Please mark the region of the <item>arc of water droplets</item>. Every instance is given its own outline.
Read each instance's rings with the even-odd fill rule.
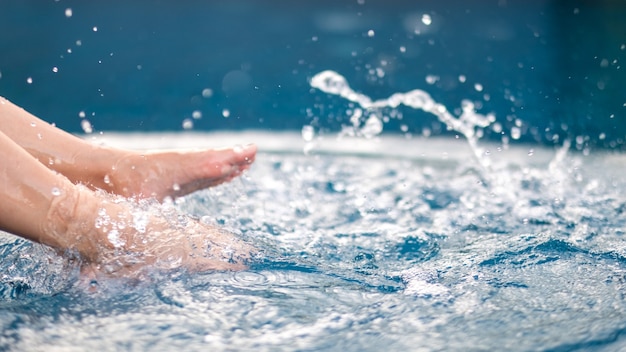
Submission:
[[[450,129],[461,133],[467,140],[476,157],[481,165],[488,169],[490,165],[488,159],[484,158],[482,149],[477,146],[476,128],[485,128],[495,121],[494,114],[483,115],[475,112],[473,103],[468,100],[462,101],[462,114],[457,118],[452,115],[445,106],[433,100],[427,92],[417,89],[402,93],[395,93],[388,98],[374,101],[368,96],[355,92],[348,84],[347,79],[336,72],[327,70],[315,75],[311,80],[310,85],[326,93],[340,96],[359,105],[363,108],[370,111],[387,107],[396,108],[401,104],[433,114]]]

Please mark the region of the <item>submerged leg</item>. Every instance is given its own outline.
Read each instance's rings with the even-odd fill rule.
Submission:
[[[65,132],[41,120],[0,96],[0,131],[49,168],[61,173],[75,183],[81,183],[93,188],[97,188],[125,196],[154,197],[160,200],[168,196],[177,197],[208,187],[229,181],[247,169],[254,160],[256,152],[256,146],[248,146],[244,148],[212,149],[199,151],[179,152],[143,153],[100,146],[96,145]]]
[[[230,234],[191,220],[173,224],[160,217],[139,209],[131,203],[120,201],[104,194],[96,193],[73,183],[63,176],[45,167],[7,136],[0,132],[0,219],[0,230],[8,231],[30,240],[48,245],[62,251],[75,251],[88,262],[112,274],[131,275],[143,267],[155,265],[167,269],[183,267],[195,270],[208,270],[243,269],[242,259],[249,255],[250,248]]]

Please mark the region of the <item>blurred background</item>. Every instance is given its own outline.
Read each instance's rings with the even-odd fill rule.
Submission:
[[[322,132],[339,130],[342,124],[349,124],[346,101],[311,89],[308,80],[319,71],[331,69],[346,77],[353,88],[373,98],[385,98],[394,93],[423,88],[451,110],[458,109],[463,98],[474,101],[481,113],[495,113],[499,128],[487,129],[485,139],[501,140],[504,135],[512,142],[555,144],[571,137],[578,149],[593,148],[624,149],[626,129],[626,1],[608,0],[434,0],[430,1],[344,0],[293,1],[289,0],[159,1],[0,0],[0,94],[49,122],[71,132],[136,131],[296,130],[309,123]],[[436,135],[450,133],[430,115],[401,107],[401,119],[393,118],[384,126],[384,133],[409,133],[413,135]],[[514,128],[522,132],[519,136],[509,133]]]

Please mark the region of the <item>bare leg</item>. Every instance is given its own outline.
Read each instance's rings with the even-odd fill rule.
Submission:
[[[74,251],[95,267],[111,274],[132,275],[148,264],[169,269],[184,267],[196,270],[225,269],[240,269],[244,267],[240,260],[250,253],[250,247],[236,240],[232,235],[190,220],[183,224],[178,223],[173,225],[165,220],[133,207],[132,203],[118,201],[110,196],[93,192],[81,186],[75,185],[63,176],[45,167],[12,140],[0,132],[0,219],[0,230],[8,231],[30,240],[45,244],[62,251]]]
[[[42,163],[51,169],[60,172],[75,183],[81,183],[93,188],[97,188],[125,196],[154,197],[160,200],[168,196],[175,197],[184,195],[197,190],[229,181],[247,169],[254,160],[257,148],[252,145],[242,148],[235,148],[186,152],[142,153],[98,146],[67,133],[41,120],[5,99],[0,97],[0,131],[14,141]]]

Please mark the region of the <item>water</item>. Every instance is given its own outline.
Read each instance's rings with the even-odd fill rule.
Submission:
[[[481,180],[482,171],[464,140],[389,137],[343,140],[328,138],[306,155],[301,150],[307,142],[297,133],[204,134],[148,136],[108,135],[107,143],[129,147],[222,145],[227,141],[257,141],[262,149],[254,167],[240,181],[190,195],[177,205],[184,212],[209,218],[255,243],[264,255],[246,271],[192,274],[177,272],[140,283],[113,279],[100,282],[94,293],[84,287],[75,265],[40,247],[5,235],[0,250],[1,281],[0,347],[11,350],[71,349],[133,350],[185,348],[189,350],[381,350],[618,350],[626,344],[621,337],[626,326],[624,216],[626,198],[618,191],[624,188],[624,159],[621,155],[596,153],[588,156],[534,146],[499,149],[500,145],[482,144],[490,153],[496,186],[486,186]]]
[[[123,3],[25,0],[2,3],[3,53],[0,57],[0,93],[60,127],[112,145],[138,149],[219,146],[256,142],[261,150],[252,169],[234,182],[187,196],[173,205],[177,210],[229,230],[256,246],[260,254],[244,272],[152,273],[142,279],[84,279],[75,260],[59,256],[48,249],[0,232],[0,350],[28,351],[117,350],[227,350],[462,351],[473,350],[550,351],[618,351],[626,349],[626,273],[624,156],[614,151],[624,147],[623,109],[624,7],[617,2],[500,1],[495,4],[462,2],[358,1],[279,2],[271,7],[255,1],[166,3],[155,6]],[[107,131],[178,131],[184,134],[116,134]],[[137,211],[132,226],[141,231],[147,212]],[[154,206],[151,211],[172,214],[171,209]],[[109,232],[112,243],[120,240],[115,231]]]

